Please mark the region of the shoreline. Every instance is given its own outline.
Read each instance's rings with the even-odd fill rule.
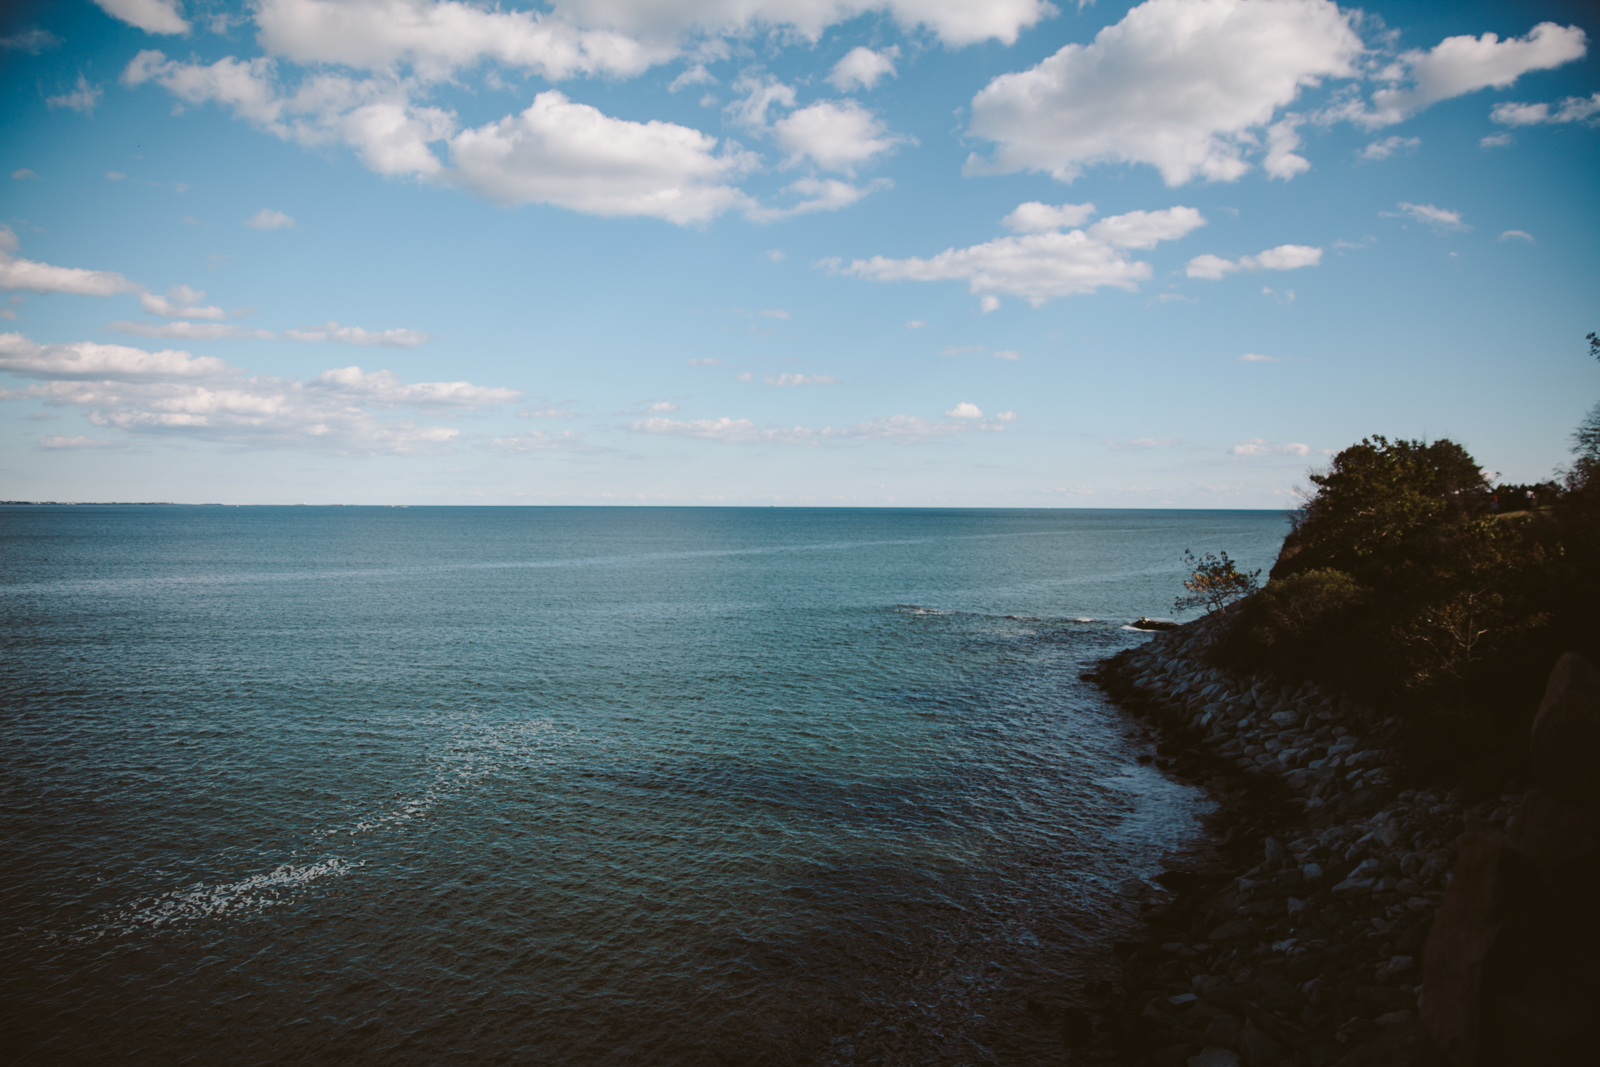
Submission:
[[[1456,838],[1465,831],[1504,829],[1521,803],[1517,794],[1466,807],[1460,791],[1402,789],[1395,782],[1397,722],[1315,684],[1286,685],[1264,675],[1233,676],[1204,661],[1221,620],[1210,616],[1152,636],[1143,646],[1110,656],[1090,675],[1124,712],[1149,725],[1154,752],[1139,759],[1202,789],[1218,806],[1194,845],[1162,858],[1161,887],[1141,903],[1144,937],[1113,946],[1122,974],[1118,987],[1090,989],[1089,1018],[1068,1039],[1076,1061],[1199,1067],[1412,1064],[1425,1050],[1418,1019],[1423,947],[1456,861]]]

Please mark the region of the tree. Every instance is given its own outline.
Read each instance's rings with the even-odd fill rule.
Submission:
[[[1431,443],[1373,436],[1338,453],[1327,470],[1309,475],[1317,489],[1299,512],[1270,575],[1274,578],[1329,567],[1348,572],[1367,585],[1374,566],[1399,563],[1422,541],[1432,540],[1439,531],[1456,526],[1487,508],[1488,482],[1475,460],[1462,447],[1445,438]]]
[[[1193,570],[1191,577],[1182,582],[1189,595],[1176,598],[1174,608],[1180,610],[1196,607],[1206,607],[1209,612],[1226,612],[1230,604],[1256,591],[1259,587],[1260,570],[1248,573],[1239,571],[1225,551],[1218,554],[1207,553],[1199,559],[1187,548],[1183,558]]]

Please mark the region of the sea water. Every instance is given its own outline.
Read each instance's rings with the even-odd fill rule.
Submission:
[[[0,830],[0,1052],[11,1062],[47,1064],[1041,1064],[1061,1061],[1060,1011],[1136,917],[1135,892],[1161,853],[1194,835],[1204,798],[1136,761],[1138,730],[1079,675],[1105,656],[1149,638],[1125,625],[1140,614],[1171,614],[1186,550],[1224,549],[1249,568],[1270,563],[1287,525],[1272,512],[40,506],[0,508]]]

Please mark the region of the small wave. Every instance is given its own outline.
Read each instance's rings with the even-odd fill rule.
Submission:
[[[1071,621],[1078,623],[1091,623],[1097,621],[1092,617],[1076,617]]]
[[[325,878],[345,876],[364,864],[331,856],[310,864],[283,864],[269,872],[217,885],[198,884],[120,910],[95,927],[97,933],[127,932],[137,928],[158,928],[176,923],[223,917],[242,912],[259,911],[288,902],[288,898],[301,889]]]
[[[930,615],[941,616],[954,614],[950,611],[914,605],[897,605],[894,610],[900,613],[914,615]]]

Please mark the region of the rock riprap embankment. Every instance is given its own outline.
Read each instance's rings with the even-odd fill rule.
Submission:
[[[1158,881],[1172,893],[1149,901],[1145,941],[1117,945],[1123,968],[1122,990],[1110,1000],[1105,1021],[1119,1062],[1222,1067],[1228,1064],[1318,1067],[1323,1064],[1411,1064],[1426,1051],[1417,1020],[1424,945],[1452,874],[1463,830],[1497,832],[1513,822],[1524,796],[1508,795],[1466,806],[1458,792],[1398,788],[1395,761],[1398,724],[1347,698],[1310,684],[1283,685],[1266,676],[1237,677],[1210,665],[1205,656],[1221,622],[1203,619],[1109,660],[1097,678],[1127,709],[1150,720],[1161,736],[1154,759],[1170,773],[1205,784],[1220,801],[1208,844],[1169,859]]]

